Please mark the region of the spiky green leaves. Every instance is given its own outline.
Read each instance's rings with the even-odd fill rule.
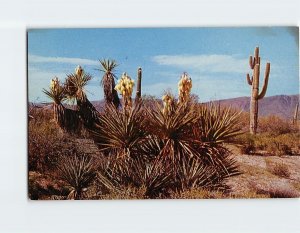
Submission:
[[[83,189],[88,187],[95,177],[96,173],[95,172],[95,166],[93,162],[92,158],[86,155],[79,155],[75,154],[74,156],[67,156],[62,158],[58,166],[59,174],[61,179],[65,181],[70,187],[72,191],[70,193],[68,197],[70,199],[81,199],[83,196]]]
[[[84,72],[84,70],[79,66],[75,69],[75,73],[67,75],[67,77],[65,83],[65,87],[68,98],[72,100],[76,100],[77,105],[77,109],[86,128],[90,128],[93,127],[94,123],[98,123],[98,112],[96,109],[87,98],[85,91],[85,87],[92,78],[93,77],[89,74]]]
[[[68,98],[73,99],[73,98],[80,99],[82,100],[86,98],[86,96],[84,88],[92,78],[93,77],[89,74],[84,72],[81,68],[82,67],[77,67],[75,73],[67,75],[67,77],[65,83],[66,95],[67,93]]]
[[[192,145],[195,140],[192,133],[191,128],[197,121],[197,116],[194,105],[179,104],[173,107],[170,112],[166,113],[165,108],[162,108],[160,104],[156,103],[155,107],[147,109],[147,122],[145,127],[150,134],[154,135],[160,139],[164,141],[164,145],[159,155],[163,158],[169,158],[173,163],[176,161],[180,161],[184,156],[191,157],[199,154],[193,149]]]
[[[102,59],[104,60],[100,60],[100,63],[101,67],[100,71],[104,72],[104,74],[101,81],[101,86],[103,87],[104,91],[104,97],[106,101],[107,104],[112,104],[117,108],[120,104],[120,102],[117,91],[115,89],[115,80],[113,79],[117,78],[114,72],[115,69],[118,65],[115,60],[109,60]]]
[[[43,89],[43,92],[56,104],[60,104],[66,99],[66,95],[64,87],[61,85],[57,77],[56,77],[50,81],[50,86],[49,90]]]
[[[140,103],[132,108],[128,111],[120,111],[112,105],[108,105],[104,114],[100,118],[100,123],[91,131],[94,136],[95,140],[101,149],[101,150],[115,152],[116,157],[130,157],[137,153],[138,146],[142,141],[145,135],[145,133],[142,126],[145,119],[142,112]]]
[[[194,132],[201,141],[211,143],[221,143],[230,139],[240,134],[241,134],[241,126],[239,122],[239,118],[241,113],[242,112],[234,110],[229,107],[221,107],[212,103],[199,106],[198,109],[199,116],[198,117],[199,120],[194,128]]]

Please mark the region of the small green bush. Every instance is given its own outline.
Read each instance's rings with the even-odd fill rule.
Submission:
[[[300,133],[290,133],[278,135],[276,136],[269,133],[264,133],[262,134],[253,135],[249,134],[246,134],[236,137],[235,142],[240,143],[240,149],[242,154],[250,154],[258,152],[259,150],[267,152],[270,155],[274,155],[278,156],[299,154],[300,150],[299,142],[300,140]]]
[[[261,133],[266,133],[266,132],[272,135],[279,135],[284,134],[293,133],[297,132],[297,129],[292,125],[290,121],[285,120],[277,116],[272,115],[270,116],[262,117],[260,118],[258,124],[260,134]]]

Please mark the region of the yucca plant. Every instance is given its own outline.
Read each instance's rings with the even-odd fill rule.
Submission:
[[[97,176],[99,184],[102,188],[114,193],[121,193],[125,190],[132,187],[145,190],[144,194],[144,198],[155,198],[165,196],[169,189],[173,188],[173,182],[171,170],[166,164],[160,163],[156,163],[147,161],[142,157],[131,158],[118,160],[118,162],[114,161],[115,158],[109,157],[109,161],[102,169],[98,170]]]
[[[223,173],[218,170],[216,166],[207,165],[197,159],[193,158],[188,158],[181,161],[181,166],[178,166],[177,173],[176,181],[177,183],[178,191],[184,191],[189,190],[194,188],[211,189],[220,189],[225,187],[224,182],[229,175]]]
[[[193,148],[193,144],[195,140],[192,133],[191,129],[192,125],[196,123],[197,119],[197,115],[195,111],[195,107],[192,105],[179,104],[173,108],[168,106],[168,103],[163,107],[158,103],[155,104],[157,105],[152,108],[147,108],[147,121],[145,121],[145,127],[148,133],[154,135],[162,141],[164,146],[162,148],[158,156],[158,157],[170,159],[173,162],[181,160],[183,156],[191,157],[200,155]]]
[[[179,82],[179,101],[175,104],[174,97],[167,93],[163,98],[163,107],[157,103],[155,107],[147,108],[147,119],[145,128],[153,139],[145,144],[142,148],[149,151],[150,154],[156,153],[156,160],[163,160],[167,163],[173,163],[173,174],[178,177],[178,173],[184,165],[185,161],[193,161],[193,164],[198,163],[204,166],[210,166],[218,170],[218,176],[223,177],[235,174],[235,162],[227,155],[228,151],[219,144],[221,138],[228,138],[238,131],[235,127],[236,119],[236,115],[229,115],[225,110],[223,118],[216,119],[215,125],[225,125],[226,129],[221,127],[217,128],[218,138],[214,144],[198,135],[206,133],[198,125],[201,116],[198,112],[198,105],[190,100],[190,93],[192,85],[191,78],[187,74],[183,74]],[[196,133],[195,128],[198,130]],[[227,129],[233,129],[227,131]],[[211,175],[209,173],[205,175]]]
[[[94,140],[102,151],[107,154],[113,154],[117,157],[127,158],[133,156],[135,156],[138,152],[138,148],[142,140],[145,138],[146,134],[142,127],[145,119],[143,112],[141,108],[141,102],[127,111],[119,110],[115,108],[112,104],[108,105],[105,112],[101,116],[100,123],[95,125],[95,126],[91,131]]]
[[[77,104],[77,109],[83,122],[85,127],[90,128],[92,128],[94,124],[99,122],[99,114],[95,107],[92,104],[88,99],[86,94],[85,87],[92,78],[93,77],[89,74],[85,73],[83,69],[79,66],[75,69],[75,73],[67,75],[67,78],[65,82],[65,86],[66,94],[69,99],[75,99]]]
[[[57,77],[53,78],[50,83],[50,88],[49,90],[43,89],[43,91],[53,102],[54,121],[64,130],[66,130],[72,132],[78,130],[80,123],[78,112],[64,107],[63,103],[66,99],[66,93],[64,88],[60,83]]]
[[[59,175],[62,180],[66,182],[71,189],[71,191],[68,196],[68,199],[74,199],[76,200],[84,198],[83,190],[89,186],[94,179],[96,174],[95,171],[96,171],[94,162],[93,162],[92,158],[86,155],[78,155],[76,154],[72,156],[67,156],[63,157],[58,165]]]
[[[198,106],[198,111],[199,115],[197,123],[193,128],[197,138],[199,138],[202,142],[215,143],[221,143],[229,140],[238,135],[242,133],[241,131],[242,127],[240,123],[239,118],[242,112],[234,110],[229,107],[220,107],[213,103],[203,104]]]
[[[128,73],[123,73],[121,79],[119,79],[118,83],[115,87],[115,90],[119,91],[122,96],[123,103],[122,103],[124,111],[129,111],[132,106],[132,95],[134,84],[134,80],[131,79],[127,74]]]
[[[100,61],[101,68],[100,71],[104,72],[104,74],[101,81],[101,86],[103,87],[104,93],[104,97],[107,104],[112,104],[117,108],[119,107],[120,103],[120,102],[117,91],[115,89],[115,79],[117,78],[114,72],[115,69],[118,65],[115,60],[108,60],[104,59]]]
[[[148,116],[145,127],[149,134],[155,136],[156,145],[163,145],[157,157],[157,160],[169,160],[174,166],[180,162],[184,158],[198,157],[201,155],[194,149],[195,139],[191,130],[193,125],[197,122],[197,115],[195,109],[196,105],[189,101],[189,97],[192,85],[192,81],[190,77],[185,72],[181,77],[178,84],[179,99],[177,104],[173,95],[168,92],[162,97],[163,105],[162,107],[157,101],[156,105],[151,107],[146,108]]]

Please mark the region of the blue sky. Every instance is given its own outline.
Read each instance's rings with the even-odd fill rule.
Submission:
[[[47,101],[47,97],[42,93],[42,88],[48,88],[50,80],[56,75],[62,82],[68,73],[72,73],[77,65],[81,65],[93,78],[86,89],[89,100],[98,100],[103,98],[103,92],[100,86],[100,81],[103,74],[97,70],[100,66],[99,59],[115,59],[119,65],[116,71],[118,78],[123,72],[127,72],[132,78],[136,79],[137,68],[141,66],[143,70],[142,89],[142,94],[149,94],[160,97],[165,90],[170,90],[177,95],[177,83],[182,72],[188,72],[193,81],[193,93],[198,95],[201,101],[205,101],[245,96],[250,96],[250,87],[246,81],[246,73],[251,71],[248,64],[249,55],[253,55],[255,46],[260,46],[261,65],[261,83],[262,83],[266,62],[271,61],[271,70],[267,96],[283,94],[299,94],[299,38],[298,27],[238,27],[234,28],[226,27],[221,28],[213,27],[205,28],[126,28],[120,29],[116,28],[88,29],[32,29],[28,31],[28,89],[29,101],[38,102]]]

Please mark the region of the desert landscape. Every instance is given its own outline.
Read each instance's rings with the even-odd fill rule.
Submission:
[[[174,199],[234,199],[257,198],[296,198],[300,196],[300,141],[298,59],[298,28],[288,27],[268,28],[193,28],[115,29],[66,29],[32,30],[28,32],[28,197],[32,200]],[[285,47],[277,46],[284,43]]]
[[[115,61],[105,60],[101,63],[104,70],[102,81],[105,94],[105,101],[89,102],[83,88],[91,78],[79,65],[74,73],[67,76],[65,83],[61,83],[57,78],[51,80],[50,89],[43,92],[54,101],[48,104],[37,104],[29,103],[28,125],[29,129],[29,198],[35,200],[98,199],[147,199],[151,198],[170,199],[233,198],[294,198],[300,196],[300,156],[298,106],[299,95],[266,97],[260,101],[259,125],[254,131],[249,130],[249,120],[252,114],[250,97],[246,97],[203,103],[199,102],[197,96],[190,95],[192,80],[187,73],[182,74],[178,84],[178,99],[168,92],[159,100],[152,96],[141,95],[142,68],[138,68],[136,95],[132,98],[134,82],[125,72],[118,83],[114,84],[114,73]],[[62,104],[68,98],[74,98],[77,104]],[[123,97],[119,100],[118,91]]]

